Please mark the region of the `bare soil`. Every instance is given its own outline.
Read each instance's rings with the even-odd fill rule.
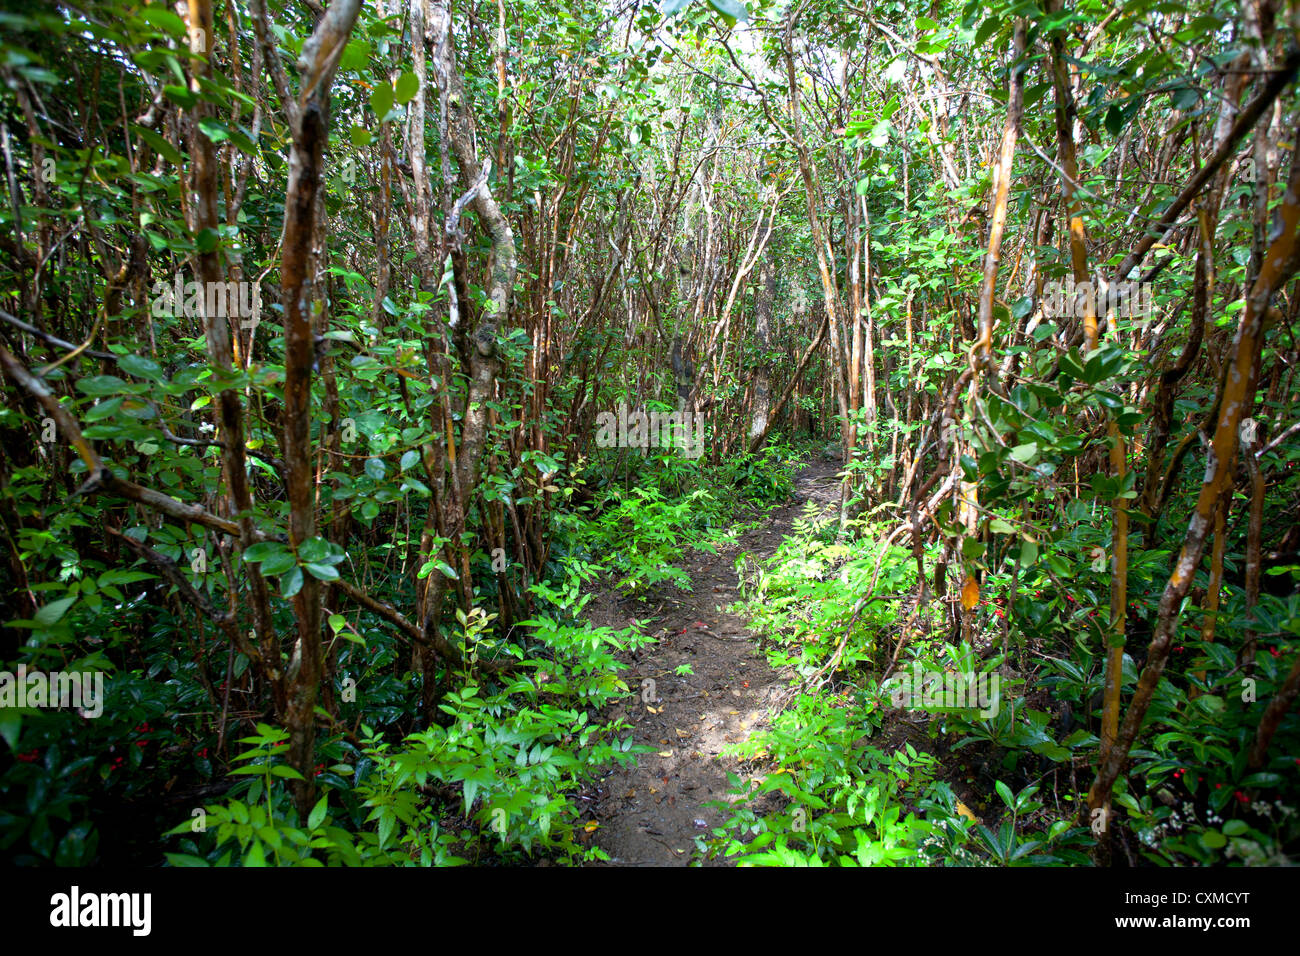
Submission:
[[[759,560],[772,555],[811,500],[825,510],[834,508],[839,488],[834,464],[819,461],[804,468],[797,476],[795,492],[790,502],[758,517],[759,526],[712,554],[693,550],[683,555],[681,567],[690,574],[694,590],[685,593],[669,583],[637,601],[607,590],[596,595],[587,608],[595,625],[625,627],[631,619],[649,620],[657,641],[627,656],[624,678],[637,695],[610,707],[606,717],[624,716],[633,729],[633,743],[655,748],[632,765],[613,770],[587,794],[598,827],[592,837],[616,866],[684,866],[702,858],[694,840],[725,821],[723,812],[706,804],[729,799],[728,771],[749,780],[736,758],[721,755],[724,748],[766,728],[773,703],[790,682],[787,676],[770,667],[743,619],[724,610],[738,599],[735,558],[743,550]],[[686,663],[693,673],[680,677],[675,670]]]

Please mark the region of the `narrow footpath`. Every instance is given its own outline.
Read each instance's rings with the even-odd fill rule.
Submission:
[[[836,464],[815,461],[798,473],[793,499],[762,516],[759,526],[714,553],[691,551],[682,558],[694,586],[689,593],[667,584],[651,594],[647,605],[605,591],[587,606],[594,624],[624,627],[632,617],[645,619],[647,607],[653,616],[648,625],[657,641],[626,658],[629,666],[622,676],[637,695],[611,707],[611,716],[621,713],[633,729],[634,744],[653,747],[633,765],[611,771],[591,793],[598,828],[593,837],[615,866],[685,866],[702,859],[694,841],[725,821],[724,814],[707,803],[728,799],[728,771],[746,778],[735,758],[722,756],[723,748],[766,728],[770,707],[789,679],[769,666],[743,619],[724,610],[739,598],[735,559],[742,550],[759,560],[772,556],[810,500],[834,509],[838,485],[827,479],[839,470]],[[692,673],[678,677],[677,667],[688,664]]]

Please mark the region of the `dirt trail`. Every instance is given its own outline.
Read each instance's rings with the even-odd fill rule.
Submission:
[[[787,679],[768,665],[742,619],[723,610],[738,598],[735,556],[743,550],[760,559],[772,555],[810,499],[826,508],[834,506],[839,485],[825,479],[836,474],[838,466],[818,461],[799,472],[792,501],[760,517],[760,525],[714,554],[692,551],[682,556],[695,590],[685,593],[668,584],[650,595],[648,605],[603,592],[587,607],[595,624],[624,627],[630,618],[646,619],[658,641],[628,657],[624,678],[638,695],[611,708],[611,716],[621,713],[633,728],[634,743],[654,747],[633,766],[613,770],[590,792],[596,821],[595,841],[617,866],[686,866],[699,856],[693,840],[724,822],[724,815],[705,803],[728,799],[727,771],[740,773],[736,759],[719,755],[723,748],[767,727],[769,703],[787,686]],[[643,680],[653,679],[654,702],[643,701]],[[688,663],[694,673],[678,677],[676,667]]]

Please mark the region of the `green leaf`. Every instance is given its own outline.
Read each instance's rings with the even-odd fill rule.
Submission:
[[[406,71],[396,80],[395,95],[395,102],[400,105],[404,105],[417,95],[419,88],[419,82],[415,73],[411,71]]]
[[[1226,845],[1227,839],[1219,830],[1207,829],[1200,837],[1200,841],[1203,846],[1208,849],[1220,849]]]
[[[1142,104],[1143,98],[1140,93],[1129,97],[1121,103],[1112,104],[1108,109],[1104,120],[1107,130],[1116,137],[1133,118]]]
[[[185,161],[181,153],[156,132],[135,124],[130,124],[130,129],[154,150],[174,165],[183,166]]]
[[[74,595],[51,602],[38,610],[35,615],[36,622],[44,627],[50,627],[58,623],[77,600],[78,596]]]
[[[127,384],[123,379],[110,375],[101,375],[88,378],[84,378],[77,381],[78,390],[89,396],[103,396],[115,393],[122,389]]]
[[[322,824],[326,816],[327,811],[328,795],[323,795],[313,808],[309,815],[307,823],[310,830],[314,830]]]
[[[96,422],[111,416],[118,411],[124,401],[123,397],[119,397],[96,403],[84,416],[86,422]]]
[[[157,382],[162,381],[164,377],[162,366],[150,359],[136,355],[123,355],[118,360],[118,367],[127,374]]]
[[[1017,445],[1011,449],[1010,454],[1011,458],[1026,464],[1030,463],[1038,454],[1039,447],[1036,441]]]
[[[318,580],[327,581],[333,581],[340,579],[340,574],[333,566],[324,564],[314,563],[308,563],[304,565],[305,570]]]
[[[171,101],[187,111],[193,109],[198,101],[198,95],[190,90],[189,86],[178,84],[163,86],[163,94]]]
[[[1116,365],[1112,358],[1115,354],[1115,350],[1106,347],[1096,349],[1088,355],[1083,368],[1082,378],[1087,384],[1094,385],[1102,381],[1112,373]]]
[[[737,21],[748,22],[748,12],[744,4],[734,0],[708,0],[709,4],[720,13]]]
[[[1241,786],[1253,788],[1263,788],[1280,787],[1283,783],[1283,776],[1274,772],[1258,772],[1246,776],[1241,781]]]
[[[1077,379],[1083,379],[1083,365],[1076,349],[1071,349],[1067,354],[1061,357],[1060,364],[1060,369],[1063,374],[1067,374]]]
[[[1023,95],[1023,109],[1027,110],[1034,106],[1044,95],[1050,87],[1050,83],[1040,83],[1027,86]]]
[[[297,552],[299,560],[303,562],[324,562],[330,553],[329,543],[320,536],[315,536],[302,542],[298,547]]]
[[[382,121],[392,109],[394,104],[394,89],[388,82],[382,82],[377,85],[371,94],[369,101],[372,109],[380,120]]]
[[[427,485],[415,477],[407,476],[404,481],[402,490],[404,491],[408,488],[415,490],[424,496],[430,496],[431,492]]]
[[[301,590],[303,582],[303,576],[302,569],[296,566],[281,578],[281,587],[282,595],[286,598],[292,598]]]
[[[185,23],[179,16],[167,9],[158,7],[146,7],[137,11],[135,15],[152,26],[157,27],[177,38],[187,37],[187,29]]]
[[[282,545],[279,545],[280,550],[275,552],[261,562],[261,574],[268,576],[272,576],[285,573],[295,566],[296,560],[292,552]]]
[[[996,14],[987,17],[976,32],[973,43],[976,48],[983,46],[1002,25],[1002,18]]]
[[[243,552],[244,561],[255,563],[261,562],[275,554],[285,552],[285,547],[277,542],[257,542]]]
[[[7,707],[0,709],[0,737],[4,738],[11,750],[16,750],[21,731],[22,714],[18,711]]]
[[[199,121],[198,126],[212,143],[217,143],[230,139],[230,133],[224,124],[216,120],[208,118]]]
[[[372,47],[370,43],[360,38],[355,38],[348,43],[340,60],[339,67],[342,71],[364,72],[372,52]]]
[[[995,789],[1004,802],[1009,808],[1014,809],[1014,799],[1011,791],[1007,784],[999,780],[995,782]]]
[[[1171,103],[1174,108],[1183,111],[1189,110],[1197,105],[1201,97],[1199,92],[1191,86],[1184,86],[1171,92]]]
[[[963,471],[963,474],[967,481],[976,481],[979,475],[978,464],[969,454],[963,454],[960,459],[960,464]]]
[[[218,247],[220,243],[220,236],[217,230],[212,228],[204,228],[197,233],[195,237],[195,242],[197,250],[201,253],[206,253],[215,251]]]

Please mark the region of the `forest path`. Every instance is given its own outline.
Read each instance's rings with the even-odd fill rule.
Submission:
[[[736,517],[759,524],[713,554],[689,550],[681,565],[691,576],[694,591],[685,593],[668,584],[650,593],[646,604],[603,591],[588,607],[595,624],[621,627],[634,617],[648,621],[657,641],[628,656],[623,677],[636,696],[609,707],[606,717],[624,716],[633,729],[633,743],[654,748],[629,767],[614,769],[588,792],[598,826],[593,837],[615,866],[684,866],[701,857],[694,840],[725,822],[724,813],[706,803],[729,799],[727,772],[742,774],[737,759],[720,755],[723,748],[767,727],[770,703],[788,686],[788,678],[770,667],[743,619],[724,610],[738,598],[735,558],[743,550],[759,560],[772,556],[810,500],[820,504],[823,511],[836,505],[840,485],[830,479],[839,471],[836,464],[818,460],[799,471],[791,501],[768,512]],[[652,701],[643,700],[646,678],[654,680]],[[693,672],[680,677],[675,670],[685,663]]]

